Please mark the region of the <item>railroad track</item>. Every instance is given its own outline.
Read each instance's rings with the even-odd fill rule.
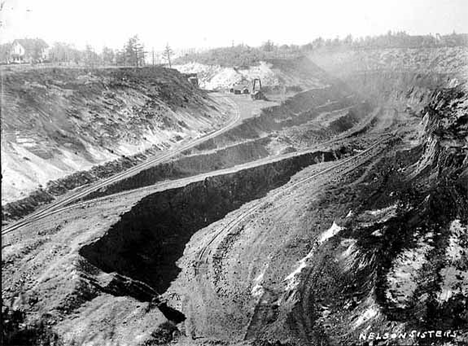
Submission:
[[[69,205],[104,187],[108,186],[123,179],[130,177],[145,169],[165,161],[178,154],[203,142],[219,135],[235,126],[241,118],[238,105],[225,96],[221,97],[232,106],[235,111],[235,115],[229,121],[225,126],[200,138],[190,142],[176,149],[167,151],[163,154],[143,163],[130,168],[107,179],[101,181],[80,191],[78,191],[50,205],[27,216],[21,220],[5,227],[2,231],[2,236],[13,232],[24,226],[49,216],[50,215],[62,211]]]

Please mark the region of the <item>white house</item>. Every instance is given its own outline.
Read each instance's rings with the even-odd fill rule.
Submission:
[[[9,57],[10,63],[33,63],[42,62],[47,59],[48,45],[44,40],[40,39],[17,39],[13,41],[12,46],[10,50]]]

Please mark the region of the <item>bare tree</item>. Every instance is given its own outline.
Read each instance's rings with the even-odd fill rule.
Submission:
[[[171,67],[171,56],[173,55],[173,51],[169,45],[168,42],[166,46],[166,47],[163,53],[163,57],[168,63],[170,69]]]
[[[142,43],[138,40],[136,43],[135,47],[136,51],[136,57],[137,67],[140,66],[144,66],[145,64],[145,60],[146,52]]]

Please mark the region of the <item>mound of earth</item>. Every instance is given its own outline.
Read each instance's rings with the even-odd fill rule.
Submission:
[[[118,159],[123,155],[133,155],[151,147],[156,150],[167,149],[174,143],[185,138],[195,137],[211,129],[223,119],[223,108],[202,91],[194,87],[178,71],[161,68],[125,69],[47,69],[3,70],[2,77],[2,204],[24,197],[39,186],[45,186],[47,182],[81,170],[88,169],[98,164]]]
[[[202,88],[210,90],[224,90],[232,88],[239,88],[248,87],[250,90],[254,79],[259,78],[267,91],[298,91],[322,87],[328,84],[328,76],[319,68],[309,60],[305,58],[296,58],[294,59],[272,59],[265,61],[261,61],[258,65],[238,67],[224,67],[217,65],[206,65],[195,62],[173,66],[179,71],[185,73],[197,73]]]

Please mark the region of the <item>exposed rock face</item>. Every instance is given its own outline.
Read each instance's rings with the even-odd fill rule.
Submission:
[[[399,335],[394,342],[401,345],[410,340],[418,345],[431,335],[433,342],[467,342],[468,277],[467,273],[468,175],[468,100],[466,83],[463,76],[451,74],[440,75],[427,73],[371,72],[353,74],[348,72],[344,79],[372,95],[378,94],[380,101],[398,107],[408,102],[412,112],[421,118],[419,144],[410,149],[400,150],[374,167],[375,180],[357,188],[361,194],[359,207],[344,219],[344,229],[334,240],[335,248],[326,247],[316,252],[316,261],[309,275],[310,284],[305,283],[301,298],[312,302],[301,301],[293,314],[292,329],[304,318],[324,333],[320,336],[315,334],[314,339],[333,344],[351,344],[359,340],[363,342],[372,340],[384,343],[392,333]],[[320,262],[323,256],[334,258],[336,265]],[[300,306],[314,306],[314,313],[308,314]],[[326,289],[330,280],[339,286],[330,291]],[[322,311],[316,310],[319,298]]]
[[[451,87],[442,88],[435,90],[431,96],[431,101],[423,110],[425,129],[425,140],[429,143],[435,142],[440,146],[439,151],[444,156],[453,156],[448,162],[446,157],[440,165],[441,170],[458,167],[464,169],[467,163],[462,160],[466,158],[468,147],[468,99],[467,92],[468,88],[466,84],[459,84]]]
[[[467,101],[466,86],[462,84],[454,87],[439,88],[431,93],[428,104],[423,110],[424,133],[420,146],[408,152],[402,151],[399,156],[415,155],[418,160],[411,160],[401,167],[405,159],[396,159],[392,165],[400,165],[399,171],[403,173],[389,172],[380,194],[376,196],[381,202],[386,193],[397,196],[392,201],[397,207],[394,213],[383,220],[381,225],[368,227],[358,223],[357,229],[365,229],[369,233],[377,232],[385,239],[380,250],[369,243],[365,247],[369,256],[369,249],[377,250],[377,255],[370,264],[376,268],[372,275],[376,275],[375,285],[377,302],[380,307],[381,317],[396,324],[394,328],[415,329],[422,331],[440,330],[456,330],[460,336],[457,340],[466,340],[468,290],[467,261],[460,255],[466,252],[468,210],[467,157]],[[378,329],[382,322],[376,316],[371,328]],[[369,241],[361,238],[361,244]]]

